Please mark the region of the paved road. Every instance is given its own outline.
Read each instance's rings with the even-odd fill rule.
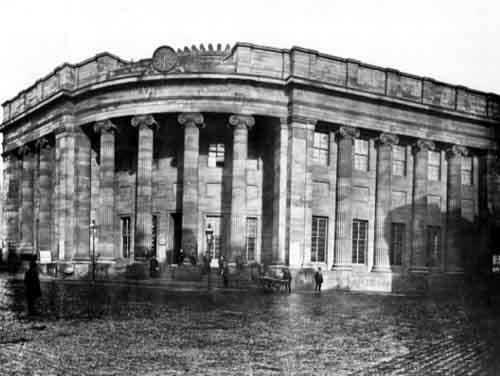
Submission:
[[[141,286],[99,286],[92,292],[86,285],[43,283],[43,298],[39,307],[40,316],[33,320],[24,318],[23,283],[0,279],[0,374],[13,375],[283,375],[500,375],[500,306],[487,307],[477,295],[464,298],[438,297],[415,297],[338,292],[270,295],[222,291],[209,295],[204,292],[175,292]]]

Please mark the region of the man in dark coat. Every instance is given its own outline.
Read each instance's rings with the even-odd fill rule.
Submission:
[[[292,276],[290,271],[288,268],[284,268],[282,272],[283,276],[283,278],[286,282],[286,284],[285,286],[289,293],[291,293],[291,286]]]
[[[36,299],[41,296],[41,292],[39,276],[37,265],[35,260],[31,260],[29,269],[26,271],[24,280],[26,297],[27,301],[28,309],[28,315],[32,315],[36,314],[35,307]]]
[[[323,282],[323,276],[320,268],[319,267],[314,276],[315,284],[315,291],[321,291],[321,286]]]

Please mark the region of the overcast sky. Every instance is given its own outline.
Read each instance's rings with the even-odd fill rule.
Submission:
[[[150,57],[156,47],[166,44],[176,48],[194,44],[248,42],[282,48],[289,48],[295,45],[342,57],[347,57],[485,91],[500,93],[500,2],[480,0],[468,1],[402,1],[367,0],[287,1],[258,0],[238,1],[189,1],[124,1],[91,0],[81,1],[46,1],[3,0],[0,6],[0,102],[9,99],[63,62],[76,63],[105,50],[126,59],[137,59]]]

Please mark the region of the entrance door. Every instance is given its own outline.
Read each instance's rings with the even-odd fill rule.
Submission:
[[[221,254],[222,239],[223,239],[222,235],[221,216],[207,216],[205,220],[205,228],[207,228],[209,224],[213,231],[213,237],[211,253],[212,257],[212,260],[216,263],[219,258]],[[208,246],[206,236],[205,239],[205,251],[208,251]]]
[[[170,264],[174,263],[178,263],[179,251],[181,247],[182,233],[182,213],[170,213],[169,234],[169,248],[167,252],[167,260]]]

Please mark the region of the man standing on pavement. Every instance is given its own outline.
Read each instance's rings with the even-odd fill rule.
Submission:
[[[35,307],[36,299],[41,296],[41,292],[39,276],[37,265],[35,260],[31,260],[29,269],[26,271],[24,280],[25,288],[25,292],[27,301],[28,309],[28,315],[36,315]]]
[[[319,267],[314,276],[315,284],[315,291],[317,291],[321,292],[321,286],[323,282],[323,276],[321,270],[321,268]]]

